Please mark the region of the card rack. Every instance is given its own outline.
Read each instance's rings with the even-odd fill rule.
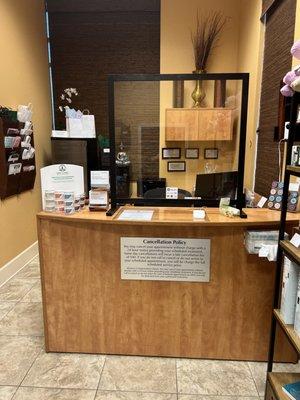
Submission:
[[[5,137],[21,137],[21,141],[22,141],[26,138],[20,134],[20,130],[24,128],[24,124],[6,117],[0,117],[0,198],[4,199],[11,196],[19,194],[25,191],[33,189],[36,175],[36,168],[35,155],[29,159],[22,159],[22,155],[25,148],[21,146],[21,142],[20,142],[18,146],[13,148],[5,148]],[[21,172],[9,174],[10,167],[17,164],[21,164]],[[17,129],[19,133],[17,134],[7,134],[9,129]],[[33,166],[35,170],[28,171],[24,171],[24,167],[29,167]],[[30,135],[31,139],[31,145],[34,149],[34,140],[33,133]]]

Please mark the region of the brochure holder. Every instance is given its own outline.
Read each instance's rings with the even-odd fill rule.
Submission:
[[[0,198],[4,199],[11,196],[17,195],[25,191],[33,189],[36,175],[36,170],[35,153],[29,159],[23,159],[22,155],[26,147],[22,147],[21,144],[25,137],[21,135],[21,130],[24,129],[24,123],[19,122],[8,117],[0,117]],[[34,147],[34,142],[33,131],[30,135],[30,144],[33,149]]]

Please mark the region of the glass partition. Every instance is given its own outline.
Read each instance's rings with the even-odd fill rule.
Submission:
[[[248,74],[209,74],[195,75],[151,75],[113,76],[109,77],[111,154],[112,176],[112,205],[131,203],[135,204],[176,205],[194,204],[199,205],[217,205],[221,197],[230,197],[232,204],[242,204],[247,106]]]

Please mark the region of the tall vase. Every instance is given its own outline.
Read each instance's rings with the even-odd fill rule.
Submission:
[[[197,108],[201,107],[201,103],[202,103],[206,95],[203,89],[203,80],[198,80],[197,79],[195,88],[191,96],[194,102],[194,103],[193,107]],[[195,74],[203,74],[207,72],[203,70],[202,70],[196,70],[192,72]]]

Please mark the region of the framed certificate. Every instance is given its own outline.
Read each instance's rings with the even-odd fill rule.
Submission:
[[[181,157],[181,149],[179,148],[162,148],[162,159],[180,159]]]
[[[204,158],[207,159],[218,159],[218,149],[216,148],[206,148],[204,151]]]
[[[199,148],[186,148],[185,151],[185,158],[188,159],[199,159]]]
[[[185,161],[171,162],[172,161],[168,162],[168,172],[182,172],[186,171],[186,165]]]

